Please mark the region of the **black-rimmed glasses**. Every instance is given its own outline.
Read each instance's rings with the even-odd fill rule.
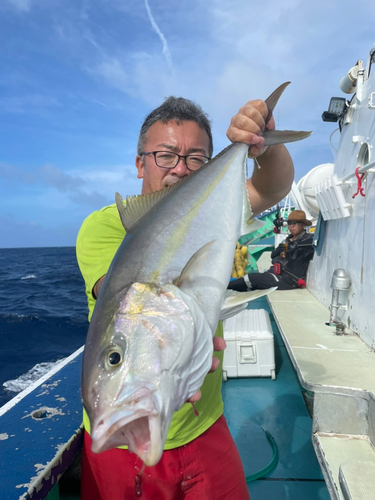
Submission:
[[[167,151],[155,151],[153,152],[145,152],[141,153],[141,156],[146,155],[153,155],[155,160],[156,165],[161,168],[172,169],[176,167],[179,162],[181,158],[185,160],[186,167],[191,171],[197,170],[210,160],[210,158],[202,155],[191,154],[189,155],[179,155],[179,154]]]
[[[292,226],[302,223],[301,221],[287,221],[288,226],[290,225],[294,225]]]

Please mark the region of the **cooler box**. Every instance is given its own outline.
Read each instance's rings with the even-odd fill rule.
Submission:
[[[223,369],[223,381],[230,377],[270,377],[274,380],[276,379],[275,370],[274,338],[268,312],[263,309],[247,309],[234,316],[223,321],[224,335],[227,345],[224,352]]]

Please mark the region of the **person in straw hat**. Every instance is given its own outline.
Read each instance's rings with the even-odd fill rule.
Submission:
[[[272,265],[268,270],[262,273],[253,272],[248,274],[243,277],[230,282],[227,288],[239,291],[244,291],[260,289],[265,289],[277,286],[278,290],[288,290],[296,288],[303,288],[306,284],[306,277],[308,265],[313,256],[314,251],[312,245],[313,235],[305,231],[306,226],[311,226],[311,221],[307,220],[305,212],[301,210],[294,210],[289,214],[287,222],[290,235],[271,253]]]

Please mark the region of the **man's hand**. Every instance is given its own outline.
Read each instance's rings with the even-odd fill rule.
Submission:
[[[226,343],[224,339],[220,337],[214,337],[213,339],[214,351],[223,351],[226,347]],[[219,359],[214,356],[213,355],[211,368],[209,372],[209,373],[213,372],[219,367],[220,363]],[[195,403],[197,401],[201,398],[201,392],[200,390],[192,396],[187,402],[191,403]]]
[[[266,103],[261,100],[253,100],[241,107],[238,113],[232,118],[231,123],[227,131],[227,136],[231,142],[241,142],[250,145],[249,150],[249,156],[256,157],[261,155],[266,151],[267,147],[264,147],[264,138],[262,137],[262,133],[265,129],[272,130],[275,128],[275,123],[272,115],[267,124],[265,123],[268,113],[268,109]]]
[[[279,144],[268,147],[264,146],[265,140],[262,135],[265,130],[275,130],[275,122],[272,116],[268,117],[268,108],[266,102],[261,100],[253,100],[245,104],[233,118],[227,132],[227,136],[231,142],[241,142],[249,145],[248,153],[250,157],[257,158],[255,167],[251,176],[247,181],[247,188],[253,214],[257,215],[266,209],[276,204],[290,192],[294,176],[293,162],[287,150],[283,144]]]

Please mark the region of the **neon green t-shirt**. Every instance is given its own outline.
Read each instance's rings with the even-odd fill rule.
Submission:
[[[95,212],[85,219],[77,237],[76,248],[78,263],[85,282],[89,311],[89,319],[90,321],[96,301],[92,294],[93,287],[102,276],[106,274],[113,258],[125,235],[125,231],[119,217],[116,205],[114,204]],[[191,403],[185,403],[174,415],[170,425],[164,449],[172,449],[188,443],[206,431],[223,413],[223,403],[221,395],[222,369],[223,352],[218,352],[214,355],[220,359],[220,367],[213,372],[207,375],[201,388],[202,398],[194,404],[200,416],[195,415]],[[219,322],[215,335],[219,337],[223,336],[222,322]],[[85,411],[84,413],[84,425],[86,430],[90,432],[89,420]]]

